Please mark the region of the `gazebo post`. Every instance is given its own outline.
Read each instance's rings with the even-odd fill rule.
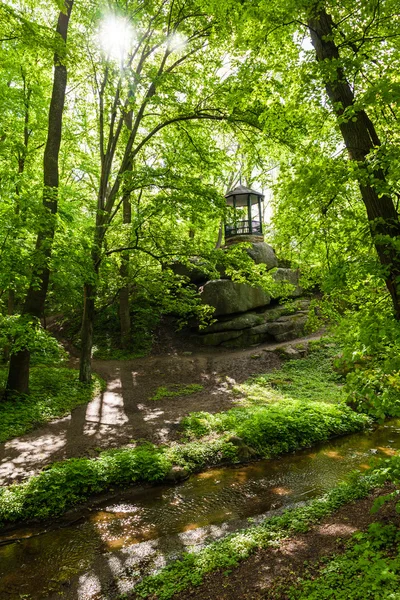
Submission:
[[[247,200],[248,216],[249,228],[249,232],[251,236],[252,233],[252,216],[251,205],[252,207],[251,201],[251,197],[249,193]]]
[[[262,212],[261,203],[261,196],[258,196],[258,204],[259,214],[260,230],[261,235],[263,232]]]

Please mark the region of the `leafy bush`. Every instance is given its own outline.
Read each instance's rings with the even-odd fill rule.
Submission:
[[[133,449],[129,448],[102,452],[97,459],[75,458],[55,463],[38,475],[21,484],[17,484],[6,487],[0,489],[0,522],[10,522],[23,519],[37,518],[41,519],[61,514],[70,507],[84,500],[91,495],[105,490],[116,485],[125,485],[139,481],[154,482],[164,478],[171,466],[165,451],[148,443]]]
[[[88,403],[100,390],[103,384],[99,377],[94,376],[91,386],[81,384],[78,379],[78,371],[72,369],[51,367],[35,367],[31,368],[30,385],[30,394],[9,400],[0,402],[0,443],[9,439],[23,434],[32,428],[58,417],[62,417],[67,414],[78,405]],[[0,369],[0,388],[4,387],[7,373],[5,369]]]
[[[32,355],[32,364],[50,364],[57,365],[67,357],[66,353],[61,344],[46,330],[42,326],[39,319],[31,316],[15,314],[17,315],[0,315],[0,346],[8,349],[9,355],[17,352],[22,348],[28,348]]]
[[[181,421],[187,436],[191,437],[216,433],[223,433],[238,436],[261,456],[270,457],[284,452],[288,452],[326,440],[331,437],[361,430],[371,423],[370,419],[365,415],[355,413],[345,405],[334,405],[326,403],[315,403],[311,406],[299,401],[288,401],[284,404],[243,408],[235,408],[223,413],[212,414],[205,412],[193,413]]]

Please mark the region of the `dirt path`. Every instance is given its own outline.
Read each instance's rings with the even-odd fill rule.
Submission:
[[[177,354],[173,353],[128,361],[93,361],[93,370],[107,382],[107,389],[89,404],[78,407],[68,416],[53,421],[25,435],[0,445],[0,485],[18,481],[35,473],[49,463],[71,457],[95,456],[100,449],[122,446],[134,440],[144,439],[157,443],[164,443],[176,439],[178,423],[183,416],[197,410],[216,412],[229,409],[236,401],[231,388],[254,374],[267,372],[280,366],[280,359],[274,350],[319,337],[312,336],[286,343],[260,346],[232,352],[222,351]],[[166,398],[158,401],[149,400],[159,386],[192,383],[203,384],[204,390],[191,396]],[[72,359],[72,366],[77,366],[76,360]]]

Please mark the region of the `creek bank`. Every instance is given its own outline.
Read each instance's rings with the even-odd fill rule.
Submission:
[[[171,473],[187,474],[201,471],[208,467],[258,458],[277,456],[283,452],[294,451],[337,435],[361,430],[370,424],[370,419],[364,415],[358,415],[349,409],[341,412],[327,404],[326,409],[317,411],[318,428],[312,431],[308,425],[305,438],[303,410],[298,407],[285,407],[291,417],[285,429],[286,440],[282,440],[282,414],[275,423],[278,413],[270,415],[267,410],[264,416],[258,409],[247,421],[251,439],[258,438],[257,449],[251,446],[244,430],[240,436],[229,430],[218,437],[207,439],[201,438],[191,442],[163,447],[158,447],[148,444],[102,452],[98,458],[71,459],[51,465],[45,470],[24,482],[0,489],[0,524],[36,520],[41,520],[60,515],[70,508],[85,501],[94,494],[105,491],[115,486],[125,486],[147,482],[153,483],[171,480]],[[269,432],[265,440],[265,431]]]
[[[291,585],[297,586],[299,578],[304,576],[305,569],[323,558],[343,553],[346,547],[346,543],[356,532],[366,530],[369,525],[377,521],[394,524],[397,528],[400,527],[400,516],[395,507],[395,502],[388,503],[376,514],[371,514],[372,505],[379,496],[393,490],[393,486],[389,485],[384,488],[375,489],[364,498],[347,503],[327,518],[316,524],[312,523],[308,531],[282,539],[278,545],[266,547],[259,547],[248,557],[236,564],[205,575],[201,585],[184,590],[170,597],[174,600],[233,600],[240,598],[244,600],[283,600],[288,598],[287,592]],[[131,595],[132,600],[143,596]]]

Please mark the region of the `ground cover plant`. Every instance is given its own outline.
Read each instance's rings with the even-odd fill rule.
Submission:
[[[32,368],[32,374],[29,395],[20,395],[17,399],[13,398],[0,402],[0,442],[4,442],[9,439],[23,434],[35,427],[56,418],[65,416],[76,406],[87,403],[102,389],[104,383],[98,376],[94,377],[92,382],[88,387],[79,382],[77,370],[61,367],[36,366]],[[6,369],[0,369],[0,389],[5,387]]]
[[[400,556],[399,552],[400,538],[400,532],[394,524],[387,524],[376,522],[371,524],[366,532],[356,533],[348,543],[344,554],[327,558],[319,564],[319,568],[312,566],[297,584],[286,590],[282,590],[282,596],[291,600],[322,600],[334,598],[338,600],[365,600],[369,599],[390,600],[398,600],[400,596],[399,590],[400,584]]]
[[[212,434],[228,434],[238,436],[259,455],[268,457],[298,449],[332,437],[361,429],[372,421],[365,415],[354,413],[345,403],[346,398],[341,377],[332,369],[332,362],[338,347],[334,345],[318,344],[305,359],[289,360],[277,371],[251,378],[243,384],[233,389],[240,397],[239,406],[222,413],[195,412],[182,419],[182,425],[185,436],[189,439]]]

